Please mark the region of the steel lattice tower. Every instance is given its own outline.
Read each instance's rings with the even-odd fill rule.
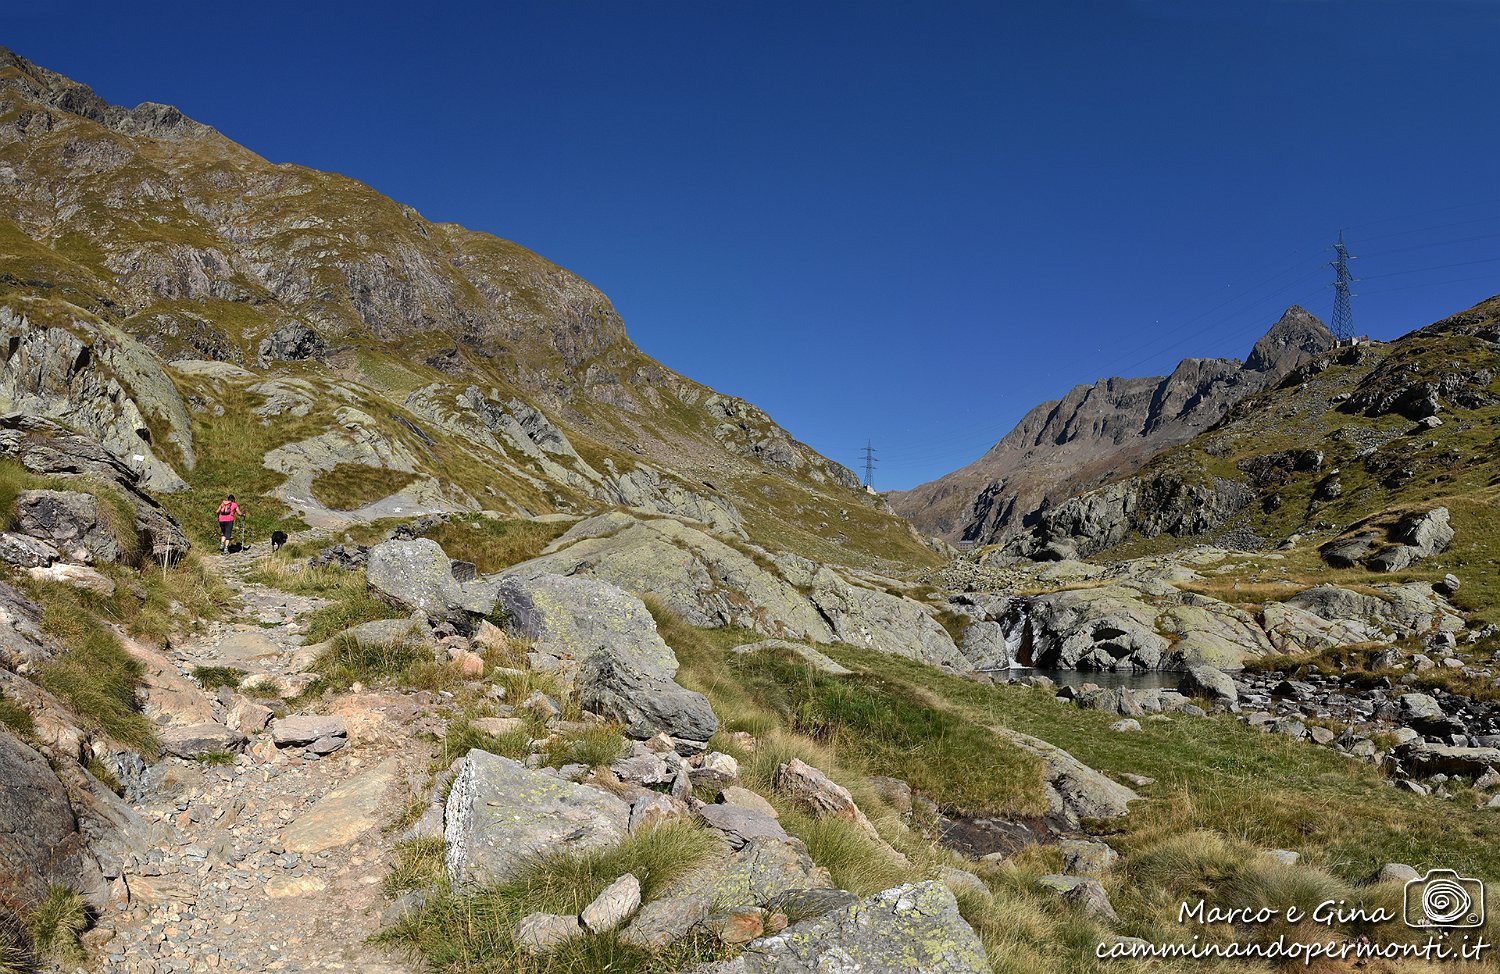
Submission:
[[[1340,232],[1338,242],[1333,246],[1338,258],[1329,264],[1336,270],[1335,289],[1335,300],[1331,330],[1340,343],[1354,338],[1351,285],[1357,280],[1350,275],[1349,266],[1350,257],[1344,242],[1342,230]]]
[[[871,441],[867,441],[867,445],[864,449],[864,486],[868,488],[872,486],[873,482],[873,472],[876,464],[875,453]]]

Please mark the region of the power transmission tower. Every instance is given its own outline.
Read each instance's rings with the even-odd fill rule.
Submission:
[[[871,441],[867,441],[867,445],[864,449],[864,486],[868,488],[872,486],[873,482],[873,472],[877,462],[875,457],[875,453]]]
[[[1343,239],[1343,232],[1340,231],[1338,242],[1333,246],[1338,258],[1329,264],[1336,270],[1335,289],[1335,302],[1332,323],[1332,332],[1341,343],[1354,338],[1354,328],[1351,298],[1351,285],[1358,280],[1350,276],[1349,261],[1355,259],[1350,257]]]

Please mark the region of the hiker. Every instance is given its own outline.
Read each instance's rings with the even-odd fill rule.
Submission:
[[[229,494],[219,506],[217,514],[221,533],[221,552],[227,553],[230,545],[235,521],[241,512],[236,502],[234,495]]]

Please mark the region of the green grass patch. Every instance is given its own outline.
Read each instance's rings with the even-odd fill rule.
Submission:
[[[467,719],[459,718],[450,723],[433,759],[434,770],[446,770],[456,760],[474,749],[519,761],[525,759],[531,752],[531,744],[535,728],[527,727],[498,736],[480,730]]]
[[[871,772],[901,778],[950,812],[967,813],[1038,814],[1046,810],[1039,761],[1002,740],[992,732],[927,701],[924,694],[870,672],[844,677],[831,676],[809,669],[795,655],[764,651],[730,658],[730,667],[742,684],[793,729],[825,745],[847,760],[854,758]]]
[[[235,755],[227,751],[212,751],[198,755],[194,758],[198,763],[209,766],[219,766],[224,767],[233,766],[235,762]]]
[[[490,574],[541,555],[543,549],[572,526],[567,523],[547,523],[491,518],[480,515],[449,519],[427,532],[425,536],[439,543],[450,558],[473,563],[480,574]]]
[[[159,745],[152,725],[139,711],[136,693],[143,677],[143,666],[126,652],[112,631],[102,626],[87,602],[88,595],[80,590],[53,582],[28,586],[43,607],[42,629],[61,640],[67,649],[61,657],[40,667],[36,676],[41,685],[64,700],[85,725],[126,746],[154,756]]]
[[[24,740],[34,737],[35,731],[35,724],[33,716],[30,712],[13,701],[0,696],[0,726],[3,726],[16,736]]]
[[[361,643],[349,637],[338,637],[313,663],[309,670],[318,676],[306,695],[344,692],[357,683],[415,690],[441,690],[457,685],[462,679],[455,668],[435,659],[431,649],[416,643]]]
[[[364,622],[403,617],[405,613],[375,597],[369,589],[364,573],[347,571],[333,566],[310,566],[281,552],[263,557],[248,576],[252,581],[295,594],[313,596],[329,600],[328,604],[309,613],[304,619],[309,628],[304,637],[307,645],[322,642]]]
[[[393,851],[393,862],[382,887],[387,898],[394,899],[406,891],[435,889],[441,887],[447,879],[445,863],[445,842],[440,836],[410,840],[397,844]]]
[[[333,510],[346,511],[356,510],[394,494],[418,479],[416,474],[380,467],[373,467],[360,464],[340,463],[331,470],[319,473],[312,481],[311,493],[318,502]]]
[[[112,769],[107,765],[96,755],[90,755],[84,766],[93,777],[117,794],[122,794],[123,786]]]
[[[1442,865],[1489,879],[1500,878],[1500,821],[1492,812],[1392,788],[1372,764],[1350,760],[1329,749],[1247,729],[1225,714],[1143,721],[1140,733],[1120,734],[1107,729],[1118,716],[1057,703],[1049,692],[1008,685],[988,686],[946,674],[916,662],[847,647],[831,647],[828,653],[853,670],[878,671],[886,680],[930,693],[955,715],[983,725],[1002,724],[1060,746],[1091,767],[1105,772],[1142,774],[1158,779],[1148,792],[1151,800],[1133,806],[1120,843],[1127,851],[1170,835],[1199,830],[1229,833],[1258,848],[1293,848],[1326,866],[1332,874],[1352,882],[1361,882],[1388,862],[1405,862],[1421,870]]]
[[[612,724],[601,724],[564,732],[542,752],[545,763],[553,767],[561,767],[568,764],[581,764],[591,768],[607,767],[622,757],[626,750],[626,742],[619,726]]]

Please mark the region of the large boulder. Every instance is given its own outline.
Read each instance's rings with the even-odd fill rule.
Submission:
[[[858,807],[848,790],[832,780],[820,770],[794,757],[790,762],[779,766],[774,778],[775,788],[794,804],[802,807],[817,817],[830,817],[844,820],[858,827],[871,838],[879,841],[880,837],[868,819]]]
[[[27,909],[41,900],[52,886],[60,885],[93,893],[104,887],[98,864],[89,852],[68,794],[44,757],[0,727],[0,832],[0,923],[4,923],[6,909]]]
[[[1172,644],[1156,631],[1157,609],[1143,599],[1140,592],[1120,585],[1061,591],[1033,599],[1026,611],[1026,637],[1021,645],[1021,663],[1049,668],[1103,670],[1130,669],[1158,669],[1166,660]]]
[[[989,974],[987,954],[977,934],[961,916],[953,893],[941,882],[931,881],[894,887],[848,906],[789,926],[780,933],[751,942],[737,959],[696,969],[707,974],[908,974],[912,972],[942,972],[946,974]]]
[[[1238,700],[1238,690],[1232,678],[1222,671],[1210,666],[1195,666],[1188,670],[1178,684],[1179,692],[1187,696],[1196,696],[1233,703]]]
[[[975,670],[997,670],[1009,668],[1013,662],[1005,630],[998,622],[986,620],[971,623],[964,629],[959,651]]]
[[[421,610],[432,620],[441,620],[457,614],[488,615],[494,608],[493,585],[460,582],[453,576],[452,561],[438,543],[429,539],[416,538],[386,541],[368,550],[366,567],[367,579],[371,587],[390,601],[409,609]]]
[[[536,651],[559,659],[570,658],[579,662],[576,685],[582,707],[622,722],[630,735],[644,740],[663,732],[674,738],[704,743],[717,729],[717,721],[706,698],[675,683],[678,660],[657,632],[654,618],[641,600],[601,581],[586,578],[544,575],[504,577],[496,589],[496,605],[505,615],[510,633],[533,641]]]
[[[1267,603],[1262,612],[1273,643],[1291,644],[1285,651],[1320,648],[1366,641],[1420,637],[1434,631],[1455,632],[1463,628],[1463,618],[1425,584],[1376,585],[1377,596],[1329,585],[1307,589],[1281,603]],[[1303,616],[1288,610],[1300,610]]]
[[[1239,669],[1246,659],[1274,652],[1270,641],[1253,616],[1242,610],[1215,599],[1185,592],[1182,604],[1168,607],[1159,619],[1159,629],[1173,639],[1165,668],[1174,670],[1204,667]]]
[[[512,879],[548,857],[609,847],[621,841],[628,832],[630,806],[610,793],[568,781],[556,775],[528,768],[517,762],[476,749],[469,752],[455,778],[444,811],[444,829],[447,868],[454,885],[487,885]]]
[[[162,746],[169,753],[185,759],[195,759],[210,754],[239,753],[248,741],[246,735],[217,722],[206,722],[201,724],[169,727],[161,733]]]
[[[180,558],[191,547],[179,524],[159,503],[141,488],[141,473],[93,439],[74,433],[47,419],[23,413],[0,416],[0,457],[18,461],[29,473],[65,480],[78,480],[80,484],[107,485],[129,505],[133,522],[119,525],[121,531],[131,531],[142,540],[142,552],[159,560]],[[147,450],[147,461],[163,476],[152,479],[153,486],[170,488],[165,479],[175,481],[177,486],[185,486],[165,464],[159,464]],[[186,441],[179,440],[178,447],[186,447]],[[147,465],[148,477],[154,469]]]

